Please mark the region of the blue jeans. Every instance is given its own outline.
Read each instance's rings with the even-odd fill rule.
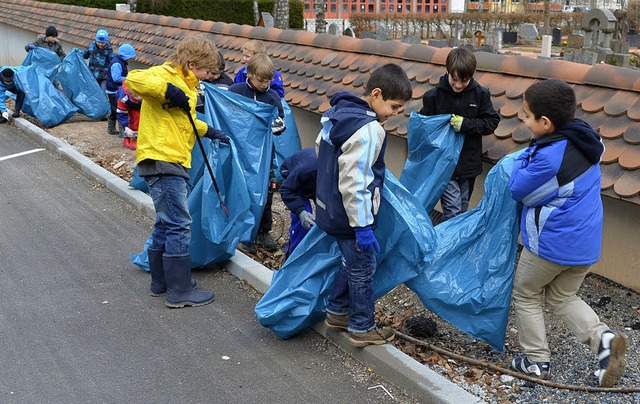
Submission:
[[[188,182],[186,178],[170,175],[145,177],[154,205],[156,213],[156,220],[152,234],[152,243],[150,247],[156,249],[164,249],[168,255],[184,255],[189,253],[192,220],[188,207]]]
[[[375,328],[373,289],[373,276],[377,267],[375,252],[368,253],[357,250],[355,239],[338,239],[338,245],[342,253],[342,265],[334,282],[328,304],[327,311],[333,314],[340,315],[350,314],[348,328],[349,332],[363,333]]]
[[[471,194],[473,189],[475,178],[460,179],[450,180],[446,187],[444,192],[440,200],[444,218],[444,220],[448,220],[467,211]]]

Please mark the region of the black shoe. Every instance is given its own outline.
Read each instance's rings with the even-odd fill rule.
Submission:
[[[0,117],[0,124],[6,123],[9,121],[3,117]]]
[[[17,118],[20,117],[20,110],[14,110],[13,114],[12,115],[13,118]]]
[[[517,357],[513,359],[511,366],[513,369],[520,372],[533,377],[537,377],[543,379],[548,379],[550,375],[550,362],[537,362],[531,361],[525,356]]]
[[[261,244],[264,249],[269,252],[273,252],[277,250],[277,245],[273,239],[271,237],[268,232],[263,232],[265,233],[259,233],[257,239],[257,243]]]
[[[627,339],[625,335],[608,330],[602,333],[598,356],[600,370],[598,375],[600,387],[611,387],[618,383],[624,373],[625,367],[625,354],[627,347]]]

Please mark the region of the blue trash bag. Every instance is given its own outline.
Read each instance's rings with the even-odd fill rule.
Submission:
[[[444,191],[455,169],[465,136],[455,132],[450,123],[451,114],[431,116],[425,116],[412,112],[408,124],[408,132],[407,139],[409,155],[400,177],[400,182],[416,197],[423,202],[423,206],[427,213],[431,212]]]
[[[270,159],[263,157],[271,154],[273,137],[271,130],[271,123],[277,116],[277,107],[264,103],[221,89],[214,85],[205,82],[205,122],[214,127],[224,131],[234,142],[237,149],[237,155],[239,163],[244,173],[247,189],[251,203],[250,215],[248,219],[254,221],[251,227],[241,238],[240,242],[253,242],[256,237],[263,210],[266,202],[271,163]]]
[[[22,64],[24,66],[36,65],[42,74],[50,80],[48,81],[53,81],[57,74],[61,62],[59,56],[54,52],[45,48],[37,47],[29,51]]]
[[[237,156],[237,151],[233,142],[229,145],[203,138],[203,143],[208,151],[208,158],[223,200],[224,207],[228,210],[229,218],[221,205],[210,175],[207,169],[197,182],[189,197],[189,210],[193,220],[192,225],[190,251],[192,267],[206,266],[215,263],[227,260],[233,256],[243,234],[249,231],[254,222],[246,219],[250,214],[251,201],[247,192],[245,178]]]
[[[233,140],[231,146],[207,139],[202,139],[205,150],[226,208],[228,209],[229,218],[220,204],[220,200],[217,194],[210,175],[207,170],[196,183],[188,198],[189,211],[192,217],[190,251],[192,268],[201,267],[227,260],[234,255],[238,243],[242,234],[246,233],[254,222],[247,220],[250,210],[250,202],[242,169],[239,164]],[[131,261],[145,271],[149,268],[147,251],[152,239],[148,239],[141,254],[131,254]]]
[[[89,69],[82,55],[83,52],[75,48],[64,58],[57,77],[68,99],[77,107],[79,112],[93,119],[98,119],[105,116],[110,113],[110,106],[106,96],[92,73]]]
[[[129,184],[130,187],[137,189],[148,194],[149,190],[147,182],[143,178],[139,176],[137,164],[133,172],[131,181]]]
[[[25,93],[25,99],[22,110],[27,114],[35,117],[47,127],[52,127],[66,121],[77,112],[77,107],[70,103],[67,99],[41,72],[35,65],[31,65],[16,72],[16,86]]]
[[[341,255],[335,239],[314,226],[294,251],[280,270],[275,272],[269,288],[254,309],[260,323],[282,338],[287,339],[322,319],[325,315],[324,311],[335,275],[340,267]],[[430,220],[421,207],[419,201],[414,197],[387,170],[382,195],[382,202],[378,216],[378,225],[374,233],[382,250],[377,256],[378,263],[373,282],[374,296],[377,299],[398,285],[416,276],[418,272],[430,259],[436,247],[435,233]]]
[[[463,331],[486,342],[498,351],[503,352],[507,325],[519,231],[519,209],[509,192],[508,183],[517,152],[501,159],[488,174],[484,184],[485,194],[476,208],[440,224],[435,228],[438,242],[436,251],[431,262],[424,267],[419,275],[405,284],[418,295],[425,307]]]
[[[287,129],[280,135],[273,138],[276,150],[273,163],[275,171],[276,181],[280,184],[283,180],[283,179],[280,173],[280,168],[285,159],[289,157],[301,149],[301,144],[297,127],[290,107],[286,101],[282,99],[285,114],[284,121]]]

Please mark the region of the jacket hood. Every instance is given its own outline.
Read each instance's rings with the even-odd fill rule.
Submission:
[[[372,121],[377,120],[377,115],[370,107],[367,102],[356,96],[347,92],[339,92],[330,100],[331,110],[327,111],[327,116],[332,126],[330,132],[330,136],[333,142],[340,144],[354,133],[360,128]]]
[[[591,126],[581,119],[573,119],[573,120],[557,129],[553,134],[534,140],[534,143],[540,145],[558,140],[560,138],[565,138],[573,143],[578,150],[593,164],[599,163],[604,150],[604,146],[599,135]]]

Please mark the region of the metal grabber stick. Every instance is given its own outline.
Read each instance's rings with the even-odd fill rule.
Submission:
[[[200,149],[202,153],[205,164],[209,173],[214,186],[215,190],[220,202],[220,206],[224,211],[227,217],[229,217],[229,213],[227,208],[225,205],[217,183],[213,173],[212,169],[208,160],[207,155],[201,140],[198,133],[195,123],[189,111],[185,111],[188,117],[193,129],[197,141]]]

